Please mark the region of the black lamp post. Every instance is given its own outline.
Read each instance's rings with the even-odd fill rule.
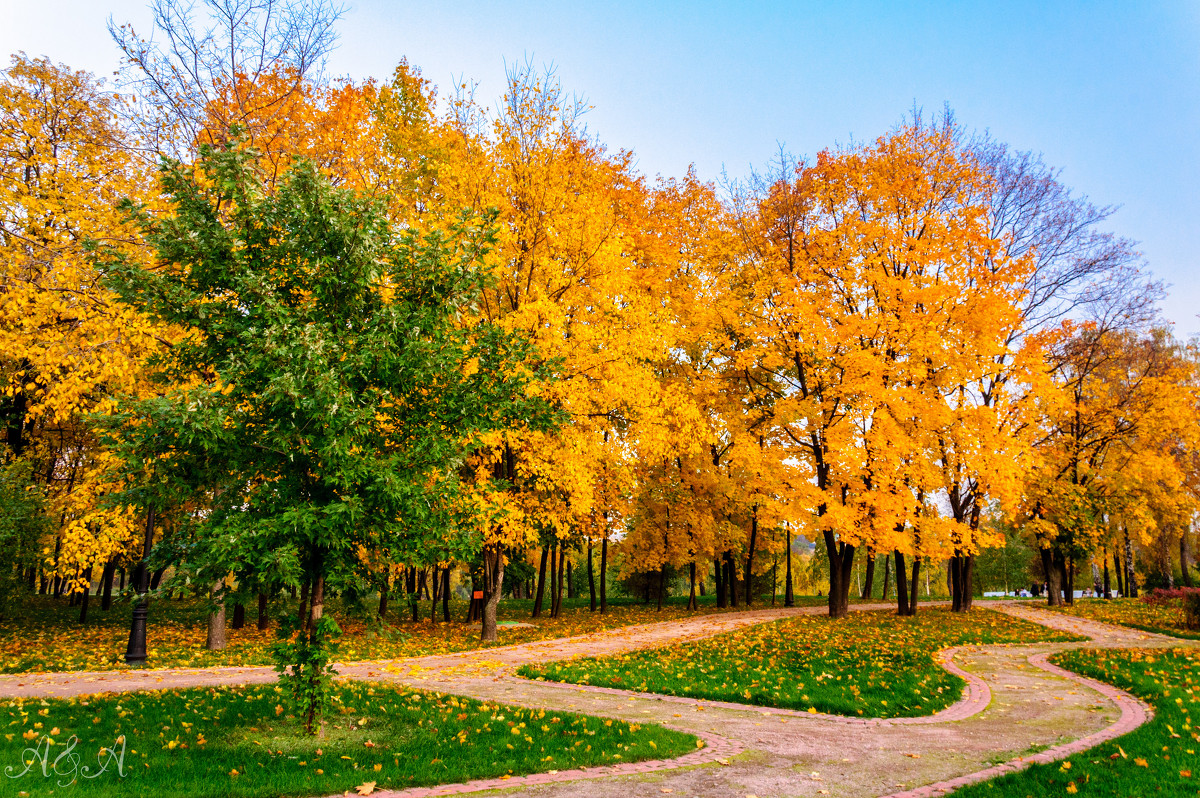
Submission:
[[[139,599],[133,610],[131,627],[125,660],[128,665],[143,665],[147,657],[146,644],[146,625],[148,614],[149,571],[146,561],[153,544],[154,518],[154,508],[148,508],[144,543],[143,556],[138,565],[134,580]]]

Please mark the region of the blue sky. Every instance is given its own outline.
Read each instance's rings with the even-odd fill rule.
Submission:
[[[442,87],[459,76],[480,81],[479,98],[493,98],[502,90],[505,60],[555,64],[563,84],[595,106],[585,121],[611,147],[633,149],[644,173],[679,175],[693,162],[703,177],[738,176],[770,159],[780,143],[805,156],[842,141],[872,139],[896,123],[914,104],[934,112],[947,102],[965,126],[986,130],[1017,148],[1041,152],[1071,186],[1101,205],[1121,205],[1109,224],[1113,231],[1137,241],[1155,275],[1173,285],[1162,308],[1181,336],[1200,332],[1200,86],[1200,2],[783,3],[683,2],[401,2],[358,0],[341,25],[341,45],[330,60],[330,72],[355,78],[386,77],[402,55]],[[143,0],[0,0],[0,54],[25,51],[100,73],[112,72],[118,62],[103,26],[108,14],[148,31]]]

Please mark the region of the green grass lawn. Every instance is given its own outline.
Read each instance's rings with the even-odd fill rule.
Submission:
[[[0,705],[0,772],[19,777],[0,776],[0,795],[169,796],[175,798],[319,795],[350,791],[367,782],[397,788],[677,756],[697,748],[696,737],[665,729],[568,713],[523,709],[408,689],[391,684],[347,681],[337,683],[323,738],[302,736],[298,721],[283,708],[288,703],[274,686],[179,690],[81,697],[67,700],[6,700]],[[33,749],[48,753],[48,777]],[[124,748],[123,765],[118,767],[117,754]]]
[[[927,607],[911,618],[901,618],[890,612],[855,612],[840,621],[821,616],[799,616],[677,646],[610,657],[572,660],[524,667],[518,672],[525,677],[853,716],[890,717],[929,715],[959,699],[964,682],[936,665],[932,655],[941,648],[966,644],[1023,643],[1082,639],[989,610],[977,609],[963,615]]]
[[[975,785],[954,793],[955,798],[1036,798],[1074,794],[1084,798],[1121,798],[1157,796],[1194,796],[1200,794],[1200,737],[1190,712],[1200,710],[1200,652],[1189,650],[1158,651],[1084,650],[1067,651],[1052,658],[1056,664],[1135,694],[1154,707],[1155,717],[1137,730],[1055,764],[1036,765],[1020,773]]]
[[[1108,600],[1100,599],[1076,599],[1073,605],[1047,608],[1079,617],[1131,627],[1146,631],[1189,639],[1200,639],[1200,634],[1185,628],[1182,600],[1174,599],[1159,603],[1152,603],[1130,598]]]

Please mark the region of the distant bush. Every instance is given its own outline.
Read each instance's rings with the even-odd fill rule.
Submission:
[[[1196,597],[1200,597],[1200,592],[1200,588],[1156,588],[1151,591],[1141,596],[1140,600],[1148,604],[1159,605],[1175,601],[1184,599],[1190,596]]]

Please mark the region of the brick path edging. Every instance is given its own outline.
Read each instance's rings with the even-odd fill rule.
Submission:
[[[1050,651],[1029,656],[1028,661],[1033,665],[1052,674],[1067,678],[1095,690],[1116,703],[1121,711],[1121,717],[1112,725],[1072,742],[1056,746],[1027,757],[1019,757],[1001,764],[952,779],[888,795],[881,798],[933,798],[972,784],[1023,770],[1034,764],[1048,764],[1065,758],[1126,734],[1153,718],[1153,711],[1148,705],[1128,693],[1110,685],[1079,675],[1048,662]]]
[[[386,789],[371,793],[374,798],[427,798],[431,796],[459,795],[490,790],[549,784],[563,782],[643,774],[717,762],[739,754],[744,750],[740,743],[713,733],[676,729],[700,738],[706,746],[676,758],[625,763],[608,766],[584,767],[554,772],[476,780],[430,787],[407,788],[398,790]]]
[[[525,684],[533,684],[577,692],[619,696],[738,711],[750,711],[763,715],[824,720],[868,727],[906,725],[920,725],[964,720],[986,709],[991,700],[991,690],[984,680],[960,668],[953,663],[953,657],[966,647],[960,646],[939,650],[934,657],[938,665],[966,682],[963,698],[931,715],[894,718],[862,718],[750,704],[662,694],[583,684],[533,680],[513,675],[506,676],[504,680]]]

